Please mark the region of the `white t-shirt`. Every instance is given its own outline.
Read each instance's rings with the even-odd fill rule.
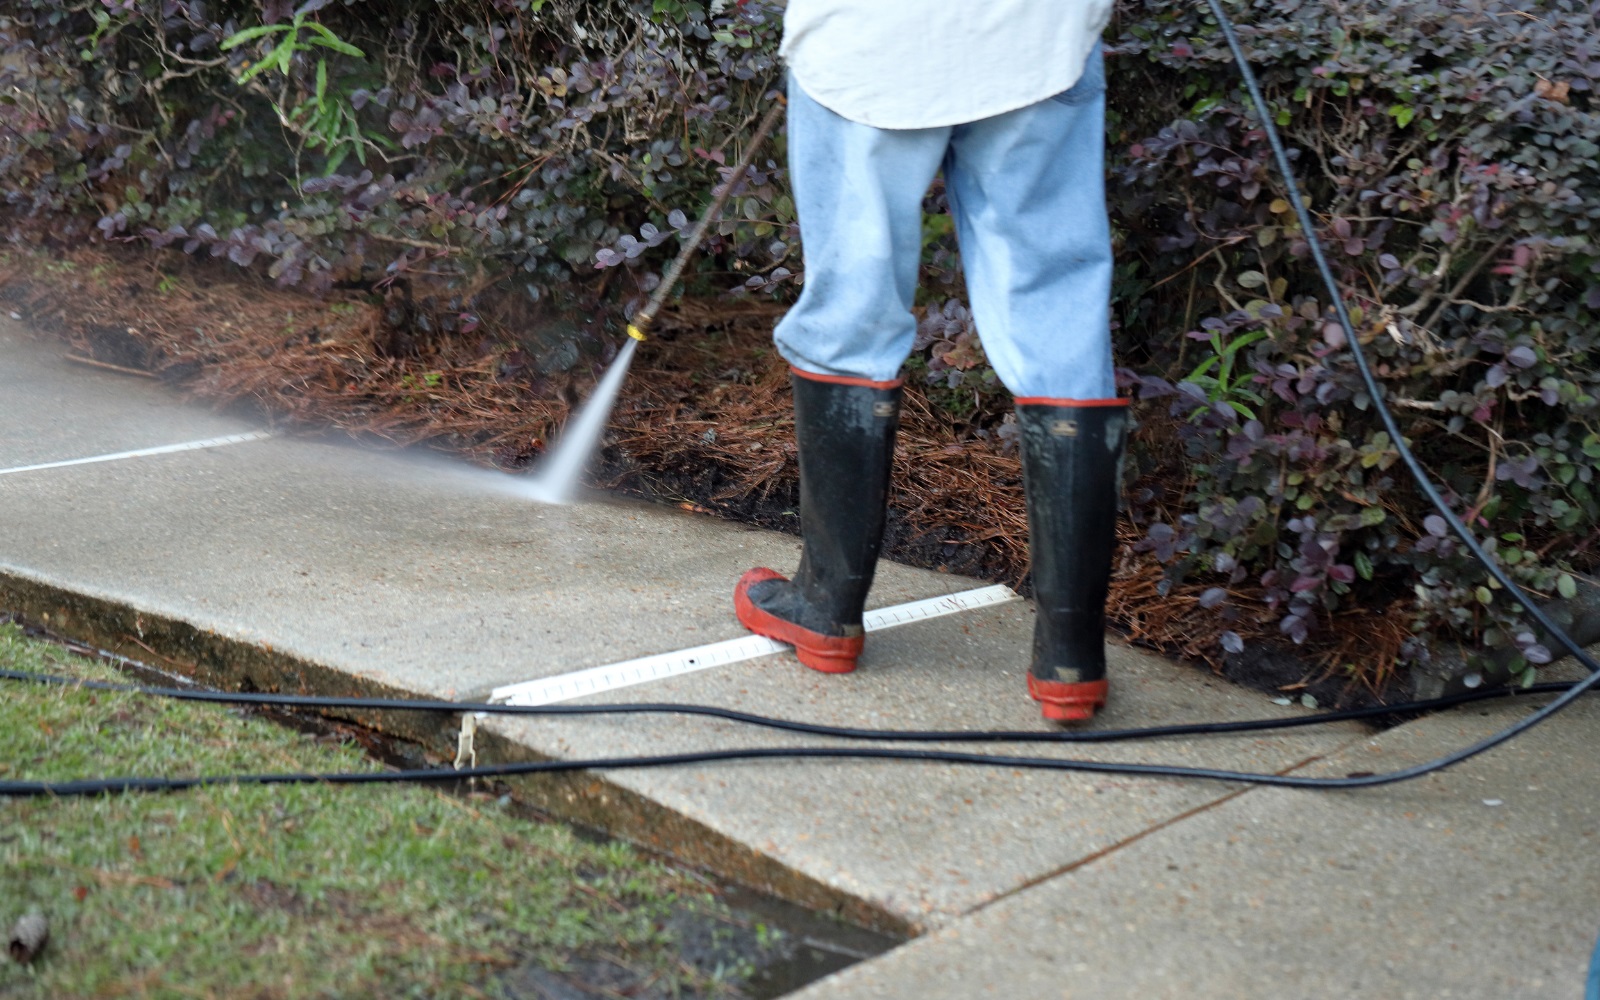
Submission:
[[[1070,88],[1080,77],[1089,54],[1109,20],[1114,0],[788,0],[782,52],[797,83],[819,104],[852,121],[887,129],[931,128],[972,122],[1030,105]]]

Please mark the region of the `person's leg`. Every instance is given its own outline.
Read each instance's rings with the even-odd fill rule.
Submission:
[[[1037,616],[1028,690],[1049,720],[1088,720],[1106,700],[1104,613],[1115,534],[1119,467],[1127,426],[1126,407],[1115,396],[1108,324],[1112,263],[1103,174],[1104,74],[1097,48],[1078,86],[1038,105],[955,129],[946,174],[977,328],[991,363],[1017,400]]]
[[[1092,53],[1080,82],[1065,93],[1026,108],[953,129],[945,180],[957,231],[974,318],[987,355],[1002,382],[1019,398],[1105,399],[1115,395],[1109,330],[1112,253],[1103,168],[1105,78],[1099,48]]]
[[[801,297],[775,330],[778,349],[792,365],[801,488],[802,558],[792,581],[765,567],[749,571],[735,587],[735,608],[740,621],[753,631],[794,645],[801,662],[829,674],[851,672],[863,644],[862,614],[880,550],[900,396],[899,372],[915,337],[913,303],[921,246],[922,198],[945,153],[949,129],[888,132],[851,122],[821,107],[791,81],[788,137],[791,180],[802,230],[806,275]]]
[[[876,382],[896,381],[917,332],[912,314],[921,249],[923,198],[946,153],[951,129],[884,130],[852,122],[819,105],[790,80],[787,140],[790,180],[802,233],[805,274],[801,297],[778,324],[774,336],[779,351],[800,373],[841,376]]]

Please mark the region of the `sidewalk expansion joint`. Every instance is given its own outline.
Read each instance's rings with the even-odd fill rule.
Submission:
[[[1060,867],[1032,878],[992,897],[962,916],[970,916],[1012,897],[1058,877],[1069,874],[1085,866],[1122,850],[1149,836],[1230,802],[1248,793],[1262,790],[1262,786],[1251,785],[1236,790],[1166,819]],[[1328,754],[1315,754],[1274,772],[1278,776],[1287,775],[1325,758]]]

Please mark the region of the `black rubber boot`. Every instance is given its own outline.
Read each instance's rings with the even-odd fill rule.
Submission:
[[[901,393],[900,384],[815,375],[794,370],[792,378],[800,473],[800,507],[803,547],[799,568],[790,580],[765,567],[751,570],[739,581],[734,595],[738,620],[754,632],[794,645],[802,664],[825,673],[847,673],[854,670],[863,642],[862,614],[880,550]]]
[[[1028,680],[1029,694],[1040,703],[1045,717],[1057,721],[1085,721],[1104,705],[1107,693],[1104,613],[1114,547],[1119,489],[1118,474],[1128,426],[1127,401],[1022,399],[1015,408],[1021,435],[1033,578],[1037,608],[1033,657]]]

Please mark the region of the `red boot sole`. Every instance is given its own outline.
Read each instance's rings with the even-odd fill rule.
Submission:
[[[1108,681],[1104,679],[1087,682],[1063,682],[1040,680],[1029,673],[1028,678],[1028,690],[1031,697],[1040,703],[1043,716],[1048,720],[1062,722],[1081,722],[1091,720],[1097,710],[1106,704],[1108,693]]]
[[[856,661],[864,646],[864,637],[837,637],[820,634],[777,617],[755,605],[748,596],[748,588],[756,583],[774,579],[787,579],[770,569],[762,567],[750,570],[738,581],[735,591],[735,609],[738,620],[752,632],[793,646],[801,663],[811,669],[828,674],[844,674],[856,670]]]

